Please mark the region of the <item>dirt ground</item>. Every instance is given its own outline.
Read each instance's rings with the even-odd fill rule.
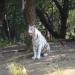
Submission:
[[[64,52],[59,52],[61,51],[56,52],[52,52],[48,55],[50,56],[44,57],[43,57],[39,60],[35,60],[35,61],[31,59],[32,53],[28,54],[22,51],[23,52],[17,52],[3,53],[0,54],[0,75],[9,75],[7,65],[8,64],[12,62],[20,63],[22,65],[26,68],[27,72],[28,75],[75,75],[75,49],[73,48],[74,49],[69,49],[72,51],[68,51],[67,47],[66,49],[65,47]],[[68,52],[65,52],[66,51]]]

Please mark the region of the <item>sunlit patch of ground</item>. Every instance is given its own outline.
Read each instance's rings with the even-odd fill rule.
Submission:
[[[75,75],[75,69],[69,69],[63,70],[60,69],[56,70],[56,71],[52,73],[44,74],[45,75]]]

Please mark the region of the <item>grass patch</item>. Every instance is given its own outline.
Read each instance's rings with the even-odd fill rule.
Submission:
[[[0,47],[5,47],[9,46],[14,45],[17,43],[13,41],[4,40],[0,40]]]
[[[22,65],[18,63],[13,62],[9,64],[8,65],[8,69],[9,75],[27,75],[26,68]]]

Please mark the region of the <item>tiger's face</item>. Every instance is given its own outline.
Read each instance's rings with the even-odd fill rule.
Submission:
[[[28,32],[30,36],[34,36],[33,35],[35,31],[35,27],[33,26],[29,26]]]

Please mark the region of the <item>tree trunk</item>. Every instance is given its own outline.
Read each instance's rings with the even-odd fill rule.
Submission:
[[[35,13],[35,9],[34,0],[26,0],[26,4],[25,7],[26,9],[25,10],[27,23],[29,25],[35,25],[35,19],[36,21]]]
[[[67,22],[67,15],[65,15],[61,14],[61,23],[60,34],[61,38],[65,38],[67,27],[66,28]]]
[[[28,32],[27,30],[29,25],[35,25],[36,17],[35,13],[35,9],[34,0],[26,0],[25,5],[23,8],[24,8],[24,17],[26,21],[24,22],[27,22],[26,33],[25,39],[26,45],[29,51],[30,50],[32,49],[32,44],[31,37],[29,37]]]
[[[69,10],[69,0],[63,0],[63,7],[61,12],[60,13],[61,21],[61,25],[60,34],[61,38],[65,38],[67,27],[67,21]]]
[[[67,22],[67,21],[69,10],[69,0],[63,0],[62,3],[64,5],[61,6],[57,0],[53,0],[53,3],[54,1],[60,13],[61,20],[60,18],[61,22],[60,35],[61,38],[65,38],[67,27],[66,28]]]

